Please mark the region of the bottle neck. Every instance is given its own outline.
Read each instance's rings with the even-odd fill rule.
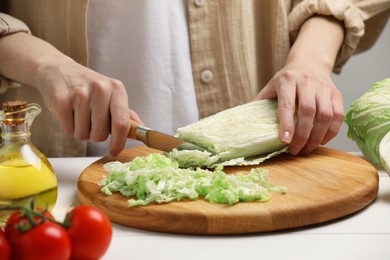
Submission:
[[[24,123],[15,125],[11,125],[3,124],[1,136],[3,139],[3,145],[6,145],[13,142],[29,142],[29,139],[31,134],[27,122]]]

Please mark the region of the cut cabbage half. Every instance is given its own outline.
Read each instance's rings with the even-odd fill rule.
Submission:
[[[382,139],[379,146],[379,154],[381,163],[383,167],[390,176],[390,130]]]
[[[272,153],[288,146],[279,139],[279,131],[278,104],[276,100],[260,100],[248,103],[225,110],[211,116],[202,119],[197,122],[178,129],[178,136],[179,138],[202,147],[216,155],[218,155],[220,162],[240,158]]]

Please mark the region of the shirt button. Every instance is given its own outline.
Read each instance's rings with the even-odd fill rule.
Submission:
[[[209,70],[205,70],[201,73],[200,77],[201,81],[205,83],[208,83],[212,81],[214,77],[213,72]]]
[[[195,4],[197,7],[201,7],[205,5],[206,0],[195,0]]]

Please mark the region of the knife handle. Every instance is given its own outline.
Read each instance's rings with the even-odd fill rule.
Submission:
[[[130,129],[128,134],[127,137],[134,140],[138,140],[137,137],[137,128],[139,127],[139,123],[136,122],[132,120],[130,120]]]

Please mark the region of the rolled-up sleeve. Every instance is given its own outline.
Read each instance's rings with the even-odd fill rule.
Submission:
[[[390,0],[364,0],[360,1],[344,0],[304,0],[300,1],[293,1],[293,5],[289,17],[289,31],[292,39],[295,40],[298,34],[300,28],[303,23],[312,16],[317,15],[323,15],[332,16],[343,22],[345,29],[345,35],[343,44],[340,49],[334,67],[334,72],[339,73],[342,67],[354,53],[360,52],[369,49],[379,36],[385,25],[389,17],[390,11]]]
[[[0,13],[0,37],[9,34],[19,32],[23,32],[30,33],[30,31],[26,24],[19,20],[9,15],[2,13]],[[0,74],[0,94],[5,93],[9,87],[18,86],[19,84],[15,82],[11,82],[7,79],[3,77]]]
[[[26,24],[19,20],[11,16],[4,13],[0,13],[0,36],[1,36],[12,33],[19,32],[25,32],[30,33],[30,31]]]

